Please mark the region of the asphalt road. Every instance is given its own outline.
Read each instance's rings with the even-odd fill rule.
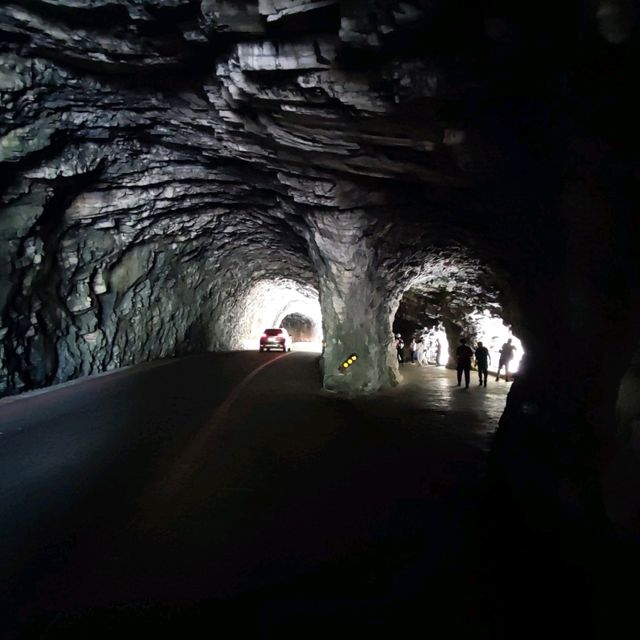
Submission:
[[[451,636],[483,628],[482,597],[477,587],[473,518],[490,438],[506,398],[506,382],[466,391],[452,388],[453,374],[440,369],[413,370],[406,385],[377,397],[346,402],[321,392],[317,355],[240,352],[199,356],[141,366],[0,402],[0,546],[2,630],[6,638],[111,638],[118,633],[153,633],[157,637],[195,637],[195,629],[230,630],[237,637],[323,637],[337,630],[385,637],[428,617],[430,628],[445,627]]]

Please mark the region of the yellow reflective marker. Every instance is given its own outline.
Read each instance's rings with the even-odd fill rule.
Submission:
[[[349,367],[351,365],[357,360],[358,356],[355,354],[351,354],[338,366],[338,371],[344,374]]]

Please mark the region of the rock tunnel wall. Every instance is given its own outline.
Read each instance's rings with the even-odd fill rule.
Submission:
[[[631,359],[640,316],[638,112],[639,11],[634,0],[577,0],[573,2],[508,2],[504,0],[8,0],[0,8],[0,396],[165,355],[238,347],[237,321],[251,325],[250,294],[260,282],[285,280],[319,294],[325,345],[322,363],[325,387],[346,395],[371,392],[397,381],[398,369],[392,348],[391,323],[403,293],[414,285],[429,304],[445,312],[453,334],[471,308],[497,304],[528,352],[513,386],[492,449],[488,479],[499,504],[491,539],[514,574],[504,582],[530,588],[537,609],[513,619],[534,621],[558,565],[580,567],[573,585],[587,583],[607,528],[598,478],[616,426],[616,404],[621,379]],[[360,357],[347,374],[338,374],[338,364],[353,351]],[[559,581],[554,600],[565,603],[564,583]],[[520,589],[512,589],[514,612],[521,603]],[[582,618],[585,600],[567,619]]]
[[[318,271],[328,261],[312,254],[315,217],[360,206],[389,217],[387,206],[408,207],[408,197],[398,198],[385,182],[405,174],[449,184],[463,179],[431,167],[433,150],[450,148],[435,123],[416,130],[392,116],[397,104],[431,97],[438,92],[439,72],[429,63],[403,58],[385,60],[377,56],[379,33],[422,23],[427,15],[400,6],[396,13],[333,2],[150,2],[46,1],[8,3],[0,9],[2,44],[0,159],[2,169],[0,231],[5,250],[0,265],[2,393],[13,392],[150,359],[207,349],[238,348],[236,322],[254,283],[273,277],[293,279],[302,287],[318,287]],[[387,350],[387,316],[373,339],[376,363]],[[336,272],[324,296],[326,309],[332,306],[345,274]],[[414,249],[389,245],[389,268],[402,269],[402,255]],[[370,72],[355,58],[373,52]],[[372,293],[392,292],[392,286],[372,283]],[[376,247],[370,246],[367,262],[376,270]],[[371,389],[389,379],[375,374]],[[338,62],[340,50],[355,59]]]
[[[456,286],[460,305],[449,310],[452,323],[496,289],[504,313],[540,359],[541,371],[573,330],[582,339],[599,340],[610,318],[598,315],[585,333],[578,322],[613,291],[632,306],[636,277],[606,261],[613,252],[628,256],[635,223],[628,195],[634,174],[632,125],[637,102],[625,78],[633,62],[635,18],[626,1],[577,2],[563,8],[465,0],[400,2],[158,0],[14,0],[0,6],[0,232],[4,248],[0,262],[0,393],[9,393],[156,357],[239,346],[234,325],[254,284],[274,277],[319,291],[327,347],[324,371],[330,378],[347,350],[364,354],[353,376],[324,381],[352,391],[371,391],[396,380],[389,324],[404,290],[422,280],[423,294],[432,301],[448,291],[437,266],[461,246],[486,270],[480,288]],[[580,269],[595,256],[602,271],[596,278],[584,277]],[[531,320],[547,304],[545,319]]]
[[[294,342],[312,342],[317,341],[320,336],[319,328],[315,322],[310,318],[300,313],[290,313],[284,317],[281,324],[288,332],[291,335]]]
[[[527,350],[492,446],[487,482],[498,505],[490,537],[519,585],[525,575],[537,605],[559,563],[581,568],[574,584],[586,583],[607,529],[599,473],[619,429],[615,414],[621,379],[631,360],[640,314],[638,112],[639,10],[632,0],[517,3],[500,0],[200,0],[11,0],[0,7],[0,381],[2,395],[157,357],[240,346],[237,326],[251,326],[257,316],[250,295],[261,282],[293,282],[299,293],[317,292],[322,313],[324,387],[345,395],[372,392],[399,379],[390,324],[404,292],[412,288],[445,319],[453,337],[472,309],[492,308],[511,324]],[[338,364],[353,351],[360,357],[348,373],[338,373]],[[632,424],[636,408],[626,405],[627,379],[618,406]]]

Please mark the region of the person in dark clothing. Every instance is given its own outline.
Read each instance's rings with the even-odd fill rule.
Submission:
[[[397,353],[398,361],[400,363],[404,363],[404,343],[402,339],[401,334],[396,334],[396,340],[395,344]]]
[[[463,371],[465,378],[465,388],[469,388],[470,377],[471,361],[474,354],[473,350],[466,345],[466,339],[462,338],[460,341],[460,346],[456,349],[457,363],[457,386],[461,385]]]
[[[479,341],[475,353],[476,364],[479,376],[479,384],[487,387],[488,367],[491,359],[487,348],[483,346],[483,342]]]
[[[504,380],[509,382],[509,365],[514,356],[514,352],[516,348],[512,343],[512,339],[510,338],[503,344],[500,350],[500,355],[498,368],[496,377],[496,381],[499,381],[500,373],[503,366],[505,367],[505,373]]]

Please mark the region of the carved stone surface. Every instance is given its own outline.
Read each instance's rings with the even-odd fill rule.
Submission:
[[[0,393],[9,393],[153,358],[206,349],[239,347],[238,313],[247,313],[246,293],[264,279],[295,281],[304,292],[319,292],[324,317],[326,382],[354,338],[372,361],[362,374],[340,377],[342,391],[371,391],[396,379],[395,364],[389,350],[391,320],[403,291],[414,285],[425,300],[448,299],[448,316],[459,319],[471,308],[490,308],[528,332],[520,310],[537,263],[536,251],[554,231],[555,212],[550,193],[560,168],[580,157],[578,173],[588,174],[609,151],[587,134],[597,114],[601,140],[612,140],[626,120],[609,118],[619,103],[635,114],[625,83],[600,72],[599,81],[610,84],[610,102],[594,102],[581,84],[587,78],[564,58],[522,55],[542,43],[559,55],[578,20],[558,14],[546,35],[544,18],[534,8],[485,10],[468,1],[202,0],[13,0],[0,6],[0,242]],[[626,3],[604,2],[589,10],[594,20],[590,37],[613,43],[629,39]],[[560,76],[573,83],[570,100],[563,91]],[[550,260],[564,259],[561,248]]]
[[[148,360],[211,350],[239,349],[261,325],[282,321],[290,306],[275,308],[272,294],[285,291],[294,299],[320,301],[325,347],[322,362],[325,389],[346,395],[369,393],[398,381],[398,366],[392,345],[392,321],[404,292],[411,288],[410,302],[438,313],[453,344],[473,311],[488,310],[509,322],[527,351],[495,437],[486,480],[498,505],[486,519],[496,527],[484,538],[499,550],[507,610],[537,638],[560,626],[540,613],[564,611],[570,636],[581,617],[590,631],[610,625],[588,623],[586,591],[569,610],[565,596],[588,584],[613,585],[617,580],[603,568],[626,553],[602,553],[610,539],[600,488],[600,469],[615,441],[640,419],[628,396],[638,386],[636,366],[619,396],[620,381],[636,349],[640,314],[638,96],[639,13],[635,0],[520,1],[426,0],[7,0],[0,5],[0,396]],[[561,566],[574,574],[548,592]],[[338,365],[353,352],[358,364],[339,374]],[[434,412],[425,411],[425,428],[435,427]]]

